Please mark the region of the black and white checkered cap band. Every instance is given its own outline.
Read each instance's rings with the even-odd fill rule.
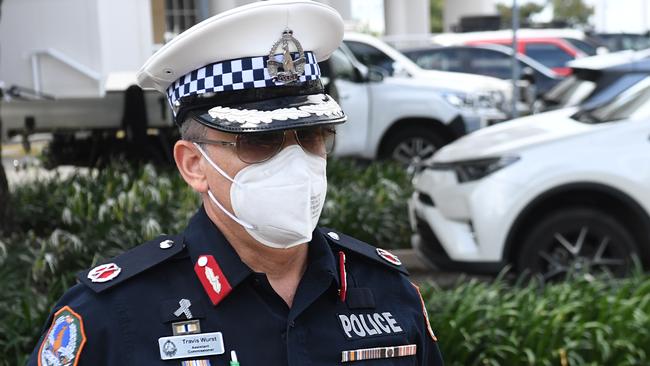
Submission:
[[[268,56],[258,56],[213,63],[193,71],[181,77],[167,88],[167,96],[172,110],[176,111],[175,105],[177,101],[184,97],[197,94],[269,87],[278,85],[272,79],[266,67]],[[304,74],[298,79],[302,82],[320,79],[320,69],[313,53],[308,51],[304,53],[306,58]],[[274,56],[278,62],[282,62],[282,54]],[[292,53],[294,59],[298,57],[299,53]]]

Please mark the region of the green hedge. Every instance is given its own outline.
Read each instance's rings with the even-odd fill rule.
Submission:
[[[624,280],[578,278],[546,286],[535,284],[512,286],[501,280],[488,283],[461,280],[455,288],[444,291],[433,286],[425,286],[423,293],[431,321],[447,365],[650,365],[650,277],[637,274]]]
[[[352,160],[331,160],[328,164],[328,188],[327,199],[320,222],[321,226],[331,227],[366,242],[385,248],[409,248],[411,232],[408,220],[407,201],[413,191],[410,179],[401,165],[387,163],[375,163],[368,165],[361,165],[357,162]]]
[[[44,323],[53,304],[74,281],[75,273],[96,263],[99,259],[113,256],[162,232],[175,232],[181,229],[198,202],[196,196],[178,179],[168,174],[160,174],[151,166],[138,169],[121,167],[92,174],[36,182],[19,186],[12,193],[11,222],[6,226],[12,230],[0,236],[0,359],[0,365],[24,365],[26,356],[34,346],[38,332]]]

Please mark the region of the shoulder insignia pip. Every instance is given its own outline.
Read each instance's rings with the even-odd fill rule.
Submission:
[[[401,263],[397,256],[383,249],[378,248],[354,238],[328,228],[319,228],[320,231],[330,243],[348,250],[370,259],[375,262],[390,268],[397,270],[405,275],[409,275],[408,271]]]
[[[54,314],[51,326],[44,336],[38,352],[38,366],[45,366],[65,365],[76,366],[79,360],[79,357],[86,342],[86,337],[82,317],[66,305]]]
[[[116,285],[154,266],[167,260],[182,251],[184,247],[183,238],[181,234],[176,236],[161,236],[155,239],[140,245],[102,264],[98,265],[91,269],[80,272],[77,276],[79,281],[98,293]]]

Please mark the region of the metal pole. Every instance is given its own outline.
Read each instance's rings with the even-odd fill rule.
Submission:
[[[202,21],[206,19],[210,16],[210,9],[209,5],[208,0],[198,0],[196,5],[197,21],[198,22]]]
[[[519,9],[517,4],[517,0],[513,0],[512,13],[512,47],[513,51],[512,56],[512,84],[513,88],[512,93],[512,118],[517,118],[519,115],[517,107],[517,104],[519,100],[519,85],[520,73],[518,59],[517,57],[518,51],[517,32],[519,27]]]
[[[648,31],[648,7],[647,0],[642,0],[642,8],[643,6],[642,13],[643,31],[644,33]]]
[[[31,55],[32,76],[33,82],[33,90],[40,94],[41,91],[41,84],[40,65],[38,59],[38,55],[39,54],[35,53]]]
[[[9,207],[9,193],[8,184],[4,168],[1,157],[2,154],[3,132],[1,113],[0,114],[0,231],[4,230],[8,224],[6,218],[10,215],[6,214]],[[5,94],[4,86],[3,83],[0,87],[0,109],[5,98]],[[0,0],[0,17],[1,15],[1,11],[3,0]]]

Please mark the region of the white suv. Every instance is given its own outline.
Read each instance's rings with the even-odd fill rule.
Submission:
[[[428,159],[439,149],[450,142],[479,127],[478,119],[464,117],[460,109],[447,101],[439,90],[416,80],[389,77],[380,72],[369,70],[355,60],[343,44],[328,60],[320,64],[322,75],[329,93],[336,98],[348,117],[348,122],[337,127],[337,137],[333,154],[339,156],[354,156],[369,159],[392,159],[415,168]]]
[[[489,76],[470,74],[465,73],[423,69],[403,54],[386,43],[374,37],[359,33],[347,32],[344,36],[344,43],[358,61],[368,67],[382,69],[387,75],[397,78],[406,78],[420,81],[441,91],[445,91],[447,100],[462,109],[467,113],[479,116],[482,127],[507,119],[511,107],[510,103],[512,92],[512,86],[510,82]],[[526,108],[522,104],[521,109]]]
[[[348,123],[339,126],[334,154],[340,156],[354,156],[371,159],[393,159],[416,168],[441,147],[468,133],[485,126],[487,116],[491,116],[496,120],[505,119],[504,113],[492,107],[465,106],[462,100],[467,95],[455,88],[452,82],[444,83],[449,87],[443,88],[424,78],[393,77],[376,67],[366,67],[357,60],[344,44],[326,61],[321,64],[321,72],[330,89],[335,86],[334,91],[330,90],[348,116]]]
[[[604,270],[620,275],[630,269],[632,257],[637,256],[647,265],[650,247],[650,77],[634,86],[606,105],[590,110],[564,109],[511,121],[473,133],[440,150],[433,158],[430,166],[414,178],[415,192],[409,203],[410,220],[414,230],[413,245],[423,258],[436,266],[476,272],[497,272],[507,264],[513,264],[518,271],[529,270],[550,280],[576,271],[597,272]]]

